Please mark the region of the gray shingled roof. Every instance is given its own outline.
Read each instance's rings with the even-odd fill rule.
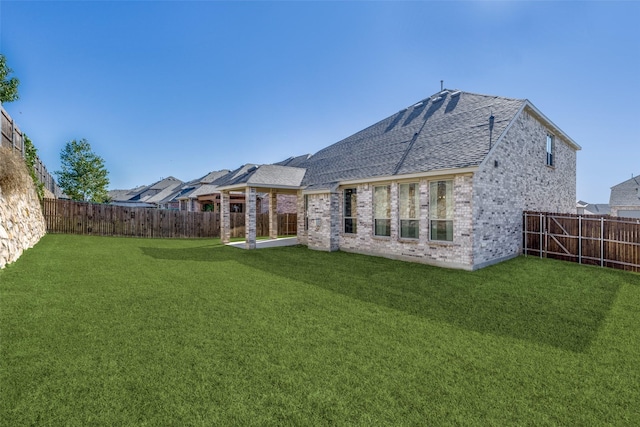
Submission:
[[[460,168],[479,165],[489,151],[489,116],[495,116],[492,138],[494,144],[511,121],[528,101],[476,94],[466,92],[446,90],[413,105],[355,134],[320,151],[298,165],[308,170],[302,185],[321,188],[335,182],[381,176],[417,173],[450,168]]]
[[[199,183],[205,184],[209,184],[223,176],[224,176],[231,172],[227,169],[224,170],[214,171],[213,171],[209,173],[203,177],[199,179],[198,180]]]
[[[612,187],[611,186],[611,191],[609,205],[612,206],[640,206],[640,177],[636,176]]]
[[[254,170],[259,165],[253,164],[245,164],[238,168],[211,182],[211,184],[220,187],[237,184],[243,182],[247,174]]]
[[[289,187],[299,187],[305,175],[306,170],[302,168],[291,167],[271,164],[272,165],[249,165],[252,167],[244,167],[229,179],[214,181],[219,187],[238,186],[250,185],[256,187],[264,186],[265,187],[278,187],[282,188]]]
[[[286,166],[293,167],[298,167],[301,163],[305,161],[311,157],[311,154],[305,154],[298,156],[294,157],[290,157],[280,162],[274,163],[274,165]]]

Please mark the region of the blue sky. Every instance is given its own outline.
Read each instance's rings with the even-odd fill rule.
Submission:
[[[59,169],[59,154],[67,140],[87,138],[95,152],[105,158],[112,189],[148,184],[171,175],[183,180],[194,179],[213,170],[232,169],[246,163],[273,163],[294,155],[314,153],[440,90],[440,79],[447,88],[514,98],[527,98],[584,149],[578,153],[577,197],[591,203],[608,203],[610,187],[640,172],[640,2],[392,2],[26,1],[1,0],[0,5],[0,50],[20,81],[20,100],[3,106],[32,139],[50,172]]]

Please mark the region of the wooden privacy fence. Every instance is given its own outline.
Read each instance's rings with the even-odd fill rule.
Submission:
[[[96,204],[56,199],[44,199],[43,210],[48,233],[80,234],[88,235],[160,238],[214,238],[220,236],[220,219],[218,213],[208,212],[194,212],[149,208],[135,208],[102,204]],[[279,235],[295,235],[297,231],[297,218],[295,214],[278,214]],[[245,215],[241,213],[230,213],[231,237],[244,237],[245,229]],[[257,219],[257,236],[269,236],[269,223],[268,214],[258,214]]]
[[[1,136],[0,145],[9,148],[18,153],[24,158],[26,154],[25,147],[24,135],[9,114],[0,105],[0,116]],[[39,157],[36,157],[34,167],[36,178],[43,184],[45,189],[49,190],[52,194],[59,198],[62,194],[62,191]]]
[[[523,212],[523,251],[525,255],[534,255],[576,262],[583,264],[596,265],[633,271],[640,272],[640,219],[590,216],[534,212]]]

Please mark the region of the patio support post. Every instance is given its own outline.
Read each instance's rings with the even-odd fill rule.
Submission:
[[[269,204],[269,239],[276,239],[278,236],[278,226],[277,203],[277,194],[273,189],[270,193]]]
[[[230,221],[230,195],[228,191],[220,191],[220,236],[223,244],[227,244],[230,243],[231,232]],[[215,201],[214,204],[215,207]]]
[[[257,218],[256,211],[256,189],[252,187],[248,187],[245,194],[246,202],[245,219],[245,223],[246,249],[256,249],[256,219]]]

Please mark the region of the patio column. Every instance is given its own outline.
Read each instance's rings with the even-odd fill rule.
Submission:
[[[269,203],[269,239],[276,239],[278,236],[278,226],[277,203],[277,193],[271,189]]]
[[[256,249],[256,219],[257,218],[256,211],[256,188],[248,187],[245,194],[245,223],[246,249]]]
[[[230,241],[231,232],[230,227],[230,195],[228,191],[220,191],[220,236],[223,244],[228,244]],[[215,200],[214,202],[214,208],[215,206]]]

